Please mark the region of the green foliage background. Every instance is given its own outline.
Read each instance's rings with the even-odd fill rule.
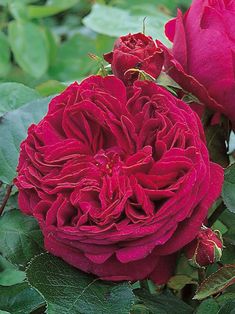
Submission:
[[[36,222],[32,217],[22,215],[18,209],[16,188],[11,185],[15,176],[20,142],[25,138],[28,126],[39,121],[45,115],[50,97],[62,91],[71,82],[75,80],[79,81],[91,74],[96,74],[102,63],[102,54],[111,50],[115,39],[120,35],[142,31],[144,24],[145,33],[170,45],[164,34],[164,24],[177,13],[177,7],[186,12],[191,0],[112,0],[108,1],[74,0],[0,0],[0,187],[0,314],[38,314],[42,313],[55,314],[59,313],[102,314],[144,314],[235,313],[235,288],[231,285],[235,280],[235,265],[227,267],[214,276],[214,272],[218,269],[218,264],[207,268],[208,283],[200,287],[196,295],[196,300],[192,300],[198,285],[198,274],[196,269],[190,266],[183,254],[179,259],[175,275],[164,290],[148,281],[132,285],[128,283],[115,284],[102,282],[67,265],[63,261],[44,252],[42,235]],[[222,260],[222,264],[235,264],[235,193],[235,169],[234,164],[225,171],[226,176],[222,196],[227,209],[225,211],[220,199],[217,205],[222,206],[223,213],[218,219],[214,219],[213,212],[216,206],[211,209],[209,214],[212,226],[222,232],[226,246]]]
[[[106,1],[76,0],[0,0],[0,80],[4,82],[11,81],[23,83],[31,87],[35,87],[43,95],[59,91],[61,87],[58,82],[69,82],[75,80],[79,81],[89,74],[96,73],[99,65],[87,55],[91,53],[101,57],[103,53],[111,50],[115,38],[126,33],[143,31],[143,18],[147,17],[145,23],[146,34],[168,43],[163,31],[165,22],[169,19],[169,15],[175,15],[177,6],[185,10],[189,4],[190,0],[150,0],[146,1],[138,0],[120,0]]]

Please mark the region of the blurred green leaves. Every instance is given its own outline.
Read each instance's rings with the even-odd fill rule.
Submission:
[[[40,77],[47,71],[49,64],[49,58],[45,34],[44,34],[42,29],[37,25],[31,22],[13,21],[9,25],[9,42],[17,62],[24,71],[30,75],[36,78]]]
[[[47,25],[48,21],[42,19],[58,14],[67,10],[79,3],[79,0],[49,0],[44,4],[40,1],[33,1],[28,0],[21,1],[15,0],[1,1],[0,4],[5,7],[0,11],[0,44],[1,48],[0,55],[0,78],[5,81],[8,81],[8,77],[12,77],[19,82],[23,82],[23,76],[19,75],[15,76],[16,70],[15,62],[28,76],[28,80],[30,83],[30,78],[44,80],[43,77],[55,79],[48,76],[48,69],[53,62],[57,55],[57,48],[63,40],[53,32],[51,26],[48,29]],[[81,26],[78,18],[77,32]],[[14,60],[11,60],[11,51],[13,54]],[[68,74],[66,80],[70,79]],[[37,2],[40,2],[40,5],[36,5]]]
[[[144,13],[152,12],[155,10],[167,11],[175,15],[177,7],[184,10],[189,6],[190,2],[189,0],[157,0],[159,1],[154,0],[150,0],[143,2],[143,0],[133,0],[129,1],[121,0],[116,0],[115,2],[118,6],[122,8],[127,9],[132,8],[130,9],[134,12],[146,12]]]
[[[111,50],[114,40],[114,38],[102,35],[98,35],[93,38],[78,33],[70,38],[59,47],[56,59],[55,59],[53,64],[49,70],[50,76],[57,80],[62,81],[67,81],[69,77],[71,81],[74,80],[83,78],[91,73],[95,73],[98,71],[98,67],[97,63],[92,60],[89,56],[89,54],[96,54],[102,57],[102,54]],[[66,55],[66,58],[63,57]]]
[[[40,97],[39,92],[38,94],[35,90],[28,87],[22,84],[18,83],[3,83],[1,84],[0,85],[0,116],[6,112],[16,109],[24,104]]]
[[[49,72],[54,79],[61,81],[65,81],[69,78],[72,80],[78,78],[78,74],[79,72],[79,77],[83,77],[90,73],[94,68],[95,64],[91,60],[88,55],[90,53],[95,52],[96,48],[95,47],[95,39],[91,38],[85,36],[80,34],[76,34],[70,38],[59,47],[58,51],[57,56],[54,63],[51,67]]]
[[[1,118],[0,123],[0,133],[5,135],[0,137],[0,180],[5,183],[9,184],[13,179],[16,175],[16,167],[18,163],[18,156],[20,144],[25,138],[27,134],[27,129],[32,123],[36,123],[44,116],[47,111],[48,105],[50,98],[37,99],[15,110],[11,111],[7,113]]]
[[[161,40],[164,44],[169,45],[169,42],[164,34],[164,27],[165,23],[169,20],[169,16],[166,15],[157,10],[153,11],[151,15],[147,16],[141,15],[136,15],[127,10],[123,10],[118,8],[95,4],[92,9],[91,13],[83,19],[84,24],[95,32],[107,35],[116,37],[124,35],[130,33],[137,33],[143,31],[143,23],[145,23],[146,34],[151,36],[155,39]]]
[[[34,5],[32,5],[28,6],[28,16],[31,18],[41,18],[51,16],[57,14],[66,10],[72,7],[76,4],[77,4],[79,0],[48,0],[45,5],[38,6]]]
[[[11,66],[10,59],[10,49],[7,37],[5,35],[3,32],[0,32],[0,48],[1,46],[0,53],[0,77],[3,76],[5,76],[9,71]]]
[[[162,41],[166,44],[170,44],[164,34],[164,25],[173,13],[177,4],[181,0],[170,1],[162,0],[157,4],[152,0],[147,3],[138,0],[128,1],[106,1],[106,5],[90,1],[81,0],[0,0],[0,81],[17,81],[34,87],[49,80],[58,80],[62,82],[69,82],[73,80],[80,80],[85,76],[97,73],[99,67],[88,57],[89,53],[97,55],[101,57],[103,53],[111,50],[116,37],[132,32],[143,32],[143,23],[145,23],[146,34]]]

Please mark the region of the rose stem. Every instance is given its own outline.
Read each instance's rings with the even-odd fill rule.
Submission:
[[[208,220],[208,227],[211,227],[216,221],[226,208],[225,204],[222,202],[213,213]]]
[[[7,188],[6,193],[4,197],[3,201],[0,208],[0,216],[1,216],[6,205],[11,193],[13,186],[14,185],[8,185]]]

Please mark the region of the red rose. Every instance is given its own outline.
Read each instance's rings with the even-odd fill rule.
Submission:
[[[196,116],[186,104],[172,96],[169,92],[149,81],[138,81],[127,90],[120,80],[112,76],[106,77],[92,76],[79,84],[75,83],[59,96],[55,97],[50,104],[48,113],[38,125],[33,125],[29,128],[27,139],[22,143],[18,168],[18,176],[15,182],[19,190],[19,204],[22,211],[37,218],[45,238],[45,248],[53,254],[59,256],[72,265],[86,272],[93,273],[106,280],[136,280],[149,278],[158,283],[165,283],[171,274],[175,261],[176,252],[195,238],[210,206],[220,193],[223,176],[222,168],[210,162],[206,148],[201,124]]]
[[[223,243],[221,235],[219,231],[214,231],[207,227],[203,226],[199,232],[197,236],[185,249],[187,256],[195,266],[200,267],[204,267],[219,261],[222,255]]]
[[[113,52],[108,53],[104,55],[104,59],[111,64],[112,70],[114,75],[121,79],[125,84],[130,85],[138,78],[139,73],[137,72],[127,71],[133,68],[145,71],[147,73],[156,79],[158,77],[161,71],[163,64],[163,51],[159,48],[158,48],[156,43],[150,36],[146,36],[140,32],[136,34],[131,34],[121,37],[117,39],[114,45]]]
[[[170,21],[166,26],[166,34],[173,43],[172,53],[163,46],[159,44],[165,51],[165,66],[169,75],[186,90],[193,93],[202,103],[216,111],[223,113],[231,120],[234,125],[235,121],[235,2],[225,0],[194,0],[189,10],[184,15],[179,11],[176,19]]]

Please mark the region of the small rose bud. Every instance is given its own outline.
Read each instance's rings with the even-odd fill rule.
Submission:
[[[120,79],[127,85],[132,85],[134,81],[139,78],[139,73],[137,70],[146,72],[149,75],[155,79],[159,76],[163,65],[164,59],[163,51],[158,47],[156,42],[150,36],[146,36],[140,32],[136,34],[128,34],[128,35],[119,37],[116,41],[112,52],[104,54],[104,58],[107,62],[111,64],[112,70],[114,75]]]
[[[197,236],[191,243],[186,246],[185,251],[186,255],[190,260],[193,266],[200,267],[204,267],[210,264],[212,264],[220,260],[222,255],[223,242],[221,234],[218,230],[214,231],[208,228],[203,225]]]

